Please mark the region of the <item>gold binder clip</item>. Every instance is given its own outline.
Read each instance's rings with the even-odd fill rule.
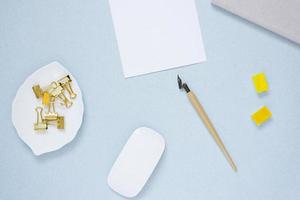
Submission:
[[[64,129],[64,117],[62,116],[58,116],[57,121],[57,128],[60,129]]]
[[[61,105],[63,105],[68,108],[72,106],[73,103],[63,94],[65,93],[62,93],[57,96],[61,101],[62,102]]]
[[[52,125],[57,127],[57,129],[64,129],[64,117],[62,116],[57,116],[57,119],[55,120],[51,120],[47,121],[47,125],[51,125],[52,127]]]
[[[74,93],[74,92],[71,85],[72,80],[69,75],[66,76],[58,80],[58,82],[69,94],[71,99],[75,99],[77,95],[78,94]]]
[[[34,85],[32,88],[33,91],[37,99],[41,98],[42,96],[43,98],[43,93],[44,93],[40,86],[41,85]]]
[[[39,131],[43,131],[47,129],[48,128],[47,124],[43,118],[42,114],[43,108],[41,107],[36,107],[35,110],[37,114],[37,120],[35,124],[34,122],[34,130]]]
[[[67,107],[68,108],[72,106],[72,102],[64,95],[64,89],[60,84],[59,86],[56,82],[52,82],[48,91],[49,93],[50,94],[55,97],[59,98],[62,102],[61,104]]]
[[[50,100],[48,107],[48,111],[45,115],[45,117],[46,121],[50,121],[57,120],[58,116],[58,115],[55,110],[55,97],[51,97]]]
[[[45,93],[44,91],[42,102],[43,105],[48,106],[49,106],[50,102],[50,98],[51,98],[50,94],[46,91]]]
[[[49,94],[55,97],[56,97],[61,93],[63,93],[63,87],[62,87],[59,85],[54,81],[50,84],[50,85],[48,89]]]

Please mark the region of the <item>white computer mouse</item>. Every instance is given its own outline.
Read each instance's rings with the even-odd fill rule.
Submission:
[[[144,127],[140,127],[134,131],[123,148],[117,159],[113,165],[108,176],[107,182],[110,188],[121,195],[128,198],[134,197],[139,194],[142,189],[151,175],[159,161],[164,151],[165,147],[165,141],[163,137],[158,133],[150,128]]]

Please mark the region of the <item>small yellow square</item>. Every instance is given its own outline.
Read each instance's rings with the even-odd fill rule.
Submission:
[[[252,120],[256,123],[257,126],[259,126],[271,118],[272,114],[269,109],[265,106],[264,106],[261,108],[253,114],[251,116]]]
[[[265,74],[263,73],[260,73],[253,75],[252,78],[256,92],[259,93],[265,92],[268,91],[268,85]]]

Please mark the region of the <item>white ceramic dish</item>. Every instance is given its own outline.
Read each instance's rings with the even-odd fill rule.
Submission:
[[[53,62],[39,69],[29,76],[19,88],[12,104],[12,121],[20,138],[29,146],[35,155],[39,155],[59,149],[74,139],[82,123],[84,110],[84,106],[82,98],[82,94],[77,82],[70,72],[65,69],[59,62]],[[41,100],[36,98],[32,90],[32,86],[39,83],[41,87],[49,85],[53,81],[59,79],[68,74],[71,76],[72,82],[72,87],[77,95],[77,97],[70,108],[66,108],[63,106],[56,103],[56,111],[65,117],[65,130],[58,129],[54,126],[49,126],[47,131],[40,133],[33,130],[33,125],[36,121],[36,116],[35,107],[41,105]]]

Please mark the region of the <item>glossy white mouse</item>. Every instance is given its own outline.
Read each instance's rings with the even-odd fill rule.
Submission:
[[[144,127],[140,127],[134,131],[123,148],[117,159],[114,164],[108,176],[107,182],[111,189],[123,196],[128,198],[137,196],[142,189],[151,175],[160,159],[164,151],[165,147],[165,141],[163,137],[158,133],[150,128]]]

